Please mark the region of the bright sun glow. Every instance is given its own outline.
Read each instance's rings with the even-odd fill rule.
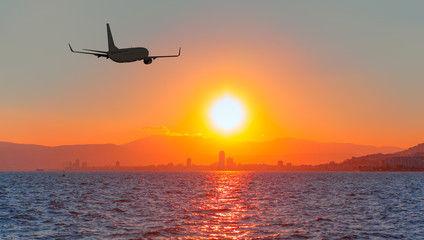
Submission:
[[[225,96],[217,101],[213,106],[211,110],[211,117],[214,124],[219,128],[227,132],[233,130],[241,126],[245,116],[244,111],[240,103],[235,99],[230,96]]]

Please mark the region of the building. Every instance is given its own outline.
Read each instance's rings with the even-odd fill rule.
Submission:
[[[235,166],[233,159],[230,157],[226,159],[226,169],[229,170],[233,170]]]
[[[382,165],[384,170],[413,170],[424,169],[424,158],[418,155],[419,156],[406,156],[394,157],[386,159],[382,161]]]
[[[121,162],[117,161],[115,167],[118,168],[120,167],[120,163]]]
[[[72,171],[78,171],[82,169],[82,168],[86,168],[87,167],[87,163],[85,162],[84,161],[82,166],[81,167],[80,161],[81,160],[77,159],[73,162],[68,162],[67,167],[66,165],[65,170]]]
[[[187,168],[191,168],[192,165],[191,158],[187,158],[186,161],[186,166]]]
[[[80,160],[78,159],[76,159],[74,163],[74,166],[72,166],[76,169],[79,169],[80,167]]]
[[[220,151],[219,154],[219,158],[218,169],[220,170],[224,170],[225,168],[225,153],[224,151]]]
[[[284,166],[284,162],[280,160],[278,162],[278,166],[279,168],[283,168]]]

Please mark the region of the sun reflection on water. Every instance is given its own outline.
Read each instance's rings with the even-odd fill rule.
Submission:
[[[229,171],[224,171],[220,172],[214,172],[205,180],[204,189],[207,195],[203,202],[197,203],[196,210],[191,214],[198,215],[202,224],[200,229],[202,237],[221,239],[238,239],[246,237],[250,233],[246,229],[250,225],[243,219],[246,219],[246,212],[248,208],[245,197],[242,196],[243,191],[247,186],[247,178],[246,173]],[[194,203],[196,200],[192,200]]]

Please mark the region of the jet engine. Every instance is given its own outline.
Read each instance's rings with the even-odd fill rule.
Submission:
[[[144,61],[144,65],[145,64],[148,65],[146,64],[151,64],[153,60],[152,58],[148,58],[143,60]]]

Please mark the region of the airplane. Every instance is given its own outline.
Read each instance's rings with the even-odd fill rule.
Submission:
[[[146,64],[151,64],[154,59],[158,58],[179,57],[181,52],[181,46],[177,55],[155,56],[149,56],[149,52],[146,48],[142,47],[128,48],[117,48],[114,43],[111,31],[108,22],[107,25],[108,51],[103,51],[87,49],[82,49],[91,52],[78,51],[74,51],[69,43],[68,43],[70,50],[74,53],[89,54],[99,57],[97,58],[104,57],[109,60],[109,58],[115,62],[121,63],[138,61],[142,60]]]

